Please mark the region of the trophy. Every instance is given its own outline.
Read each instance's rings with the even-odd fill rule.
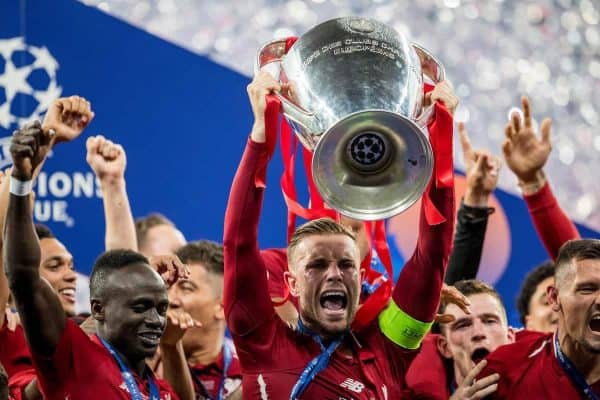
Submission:
[[[433,106],[422,107],[425,78],[435,85],[444,79],[444,67],[423,48],[409,41],[393,29],[375,20],[357,17],[344,17],[330,20],[315,26],[297,40],[286,54],[286,39],[277,40],[264,45],[259,51],[255,68],[267,70],[282,83],[288,84],[289,90],[278,94],[284,115],[300,142],[313,153],[312,164],[313,179],[320,194],[328,206],[351,218],[363,220],[379,220],[401,213],[421,197],[431,177],[433,168],[433,154],[426,132],[426,127],[433,113]]]

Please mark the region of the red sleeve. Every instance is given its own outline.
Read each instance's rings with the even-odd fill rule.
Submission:
[[[274,317],[274,310],[271,303],[266,277],[267,271],[258,246],[258,224],[263,199],[264,189],[255,186],[254,179],[256,171],[261,161],[266,155],[266,145],[262,143],[256,143],[249,139],[241,161],[233,181],[227,206],[224,225],[224,300],[225,314],[229,328],[234,335],[243,336],[255,330],[269,319]]]
[[[406,263],[400,274],[392,296],[395,303],[403,311],[415,319],[422,322],[430,322],[434,320],[438,307],[443,280],[451,248],[455,217],[454,188],[436,189],[432,179],[427,189],[433,203],[447,221],[440,224],[431,226],[426,221],[423,205],[421,211],[419,223],[419,235],[415,251],[411,257]]]
[[[9,377],[21,371],[29,369],[33,366],[30,352],[28,348],[23,330],[21,325],[17,325],[16,329],[13,331],[8,328],[6,316],[4,322],[0,330],[0,362],[4,367]]]
[[[542,242],[548,253],[553,260],[557,257],[559,249],[566,241],[580,238],[579,232],[573,223],[564,212],[559,205],[552,191],[548,182],[546,182],[542,189],[533,195],[523,196],[537,232]]]
[[[67,318],[62,335],[57,345],[54,355],[49,359],[38,357],[33,353],[33,359],[35,368],[38,378],[38,382],[40,390],[43,394],[49,397],[63,387],[65,382],[72,378],[75,375],[74,368],[75,359],[73,349],[77,347],[79,354],[86,354],[86,350],[84,346],[85,341],[91,344],[91,341],[83,331],[71,320]]]
[[[35,370],[32,368],[28,368],[30,369],[23,370],[9,377],[9,391],[15,400],[16,399],[21,400],[23,395],[23,391],[30,383],[36,376]]]

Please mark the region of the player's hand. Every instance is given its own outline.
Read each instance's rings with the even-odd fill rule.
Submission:
[[[476,207],[487,207],[489,196],[496,188],[498,181],[501,160],[497,157],[484,150],[480,150],[474,149],[471,143],[466,129],[464,123],[458,123],[458,129],[465,168],[467,186],[464,198],[465,205]]]
[[[53,138],[51,133],[43,130],[39,121],[34,121],[28,123],[20,129],[14,132],[11,140],[10,151],[13,162],[13,167],[10,175],[22,181],[27,181],[31,180],[35,169],[41,164],[52,145]]]
[[[255,76],[252,82],[247,87],[247,91],[254,116],[254,123],[251,134],[252,140],[259,143],[263,143],[266,141],[265,128],[265,120],[264,116],[266,108],[266,96],[271,93],[276,92],[280,92],[282,89],[282,85],[269,73],[265,71],[259,71]]]
[[[530,104],[528,98],[522,96],[523,118],[522,122],[518,113],[511,114],[511,121],[506,125],[505,132],[506,138],[502,147],[506,164],[515,174],[518,178],[520,182],[525,184],[536,182],[542,169],[546,162],[552,149],[552,145],[550,140],[551,126],[551,119],[545,118],[541,124],[541,138],[538,137],[534,128]]]
[[[195,320],[186,312],[179,308],[180,309],[169,309],[167,312],[167,323],[166,328],[161,338],[160,345],[175,346],[179,340],[181,340],[185,333],[188,329],[201,326],[201,323]]]
[[[158,256],[154,256],[149,259],[151,265],[162,277],[168,287],[169,287],[180,279],[188,279],[190,274],[189,270],[186,265],[182,263],[176,255],[162,255]]]
[[[90,102],[84,98],[79,96],[71,96],[54,100],[46,113],[42,126],[45,132],[52,128],[56,133],[56,142],[66,141],[70,141],[78,137],[94,118],[95,114],[92,110]]]
[[[467,314],[471,313],[470,308],[469,310],[470,303],[467,297],[463,295],[460,291],[453,286],[448,285],[444,283],[442,287],[441,296],[440,302],[447,304],[451,303],[456,305]],[[438,314],[435,319],[436,322],[441,324],[453,322],[455,318],[452,314]]]
[[[495,373],[484,378],[477,380],[475,379],[483,370],[487,364],[487,360],[481,360],[465,377],[462,383],[457,388],[453,395],[450,398],[450,400],[471,400],[482,399],[496,391],[498,386],[499,374]]]
[[[87,151],[86,160],[100,181],[124,179],[126,164],[126,155],[122,146],[111,141],[100,135],[88,138],[86,142]]]
[[[439,101],[445,105],[449,112],[453,115],[459,103],[459,98],[455,94],[452,86],[450,82],[446,80],[440,82],[435,86],[433,90],[425,94],[423,104],[425,107],[437,101]]]

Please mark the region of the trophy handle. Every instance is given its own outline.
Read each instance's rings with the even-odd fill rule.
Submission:
[[[281,82],[282,74],[282,62],[285,55],[286,39],[278,39],[262,46],[258,52],[254,70],[255,74],[262,70],[269,72],[277,81]],[[315,115],[301,108],[284,96],[279,93],[275,93],[281,102],[284,113],[287,118],[300,125],[300,131],[307,132],[302,135],[313,135],[323,133]],[[313,143],[315,139],[306,137],[307,138],[300,138],[303,142]]]
[[[424,76],[428,78],[434,85],[446,79],[445,78],[445,70],[443,66],[434,56],[421,46],[415,43],[410,43],[421,61],[421,69]],[[433,114],[434,108],[434,104],[431,105],[423,109],[421,113],[416,120],[419,125],[423,127],[427,125]]]

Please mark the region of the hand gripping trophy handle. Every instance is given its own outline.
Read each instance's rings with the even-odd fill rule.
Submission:
[[[302,144],[308,149],[313,150],[316,145],[316,141],[313,136],[317,132],[322,133],[323,129],[314,113],[302,109],[280,93],[275,93],[281,102],[284,114],[288,120],[293,124],[298,137]],[[254,68],[255,75],[261,70],[270,73],[278,82],[282,83],[282,60],[285,55],[286,39],[280,39],[266,44],[259,50]]]
[[[443,65],[432,55],[425,49],[419,45],[413,42],[411,44],[421,61],[422,73],[435,85],[445,80],[445,71]],[[417,124],[423,127],[427,125],[433,114],[435,105],[432,104],[422,110],[421,114],[416,119]]]

